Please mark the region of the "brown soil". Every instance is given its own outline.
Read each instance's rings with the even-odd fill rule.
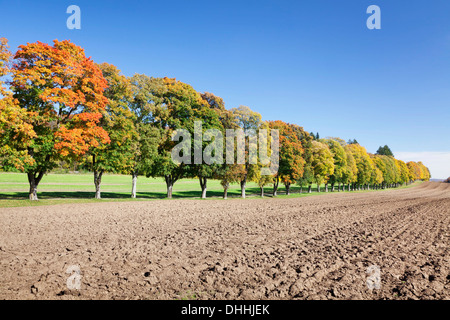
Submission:
[[[425,183],[415,188],[364,193],[336,193],[325,196],[287,199],[207,200],[186,200],[84,204],[69,204],[50,206],[0,209],[0,299],[294,299],[450,299],[450,185],[442,183]],[[66,269],[72,265],[80,266],[82,278],[80,290],[69,290],[66,285],[67,278]],[[377,264],[381,271],[381,289],[368,290],[366,268]]]

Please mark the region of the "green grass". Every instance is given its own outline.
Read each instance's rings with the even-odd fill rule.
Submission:
[[[0,173],[0,207],[13,207],[47,205],[66,203],[92,203],[108,201],[137,201],[157,199],[166,199],[166,186],[163,178],[151,178],[139,177],[137,185],[137,199],[131,199],[131,176],[123,175],[105,174],[102,179],[101,190],[103,200],[96,200],[94,191],[93,174],[49,174],[44,176],[38,187],[38,197],[41,201],[28,201],[28,194],[29,185],[26,174],[14,173]],[[197,199],[201,197],[201,191],[198,179],[183,179],[175,183],[173,191],[173,198]],[[278,198],[289,198],[302,196],[323,195],[327,193],[317,192],[299,194],[300,186],[291,186],[292,195],[286,196],[284,185],[279,185]],[[207,198],[221,198],[223,194],[223,189],[218,180],[208,180]],[[260,189],[255,183],[247,183],[246,193],[248,197],[259,197]],[[240,184],[232,184],[228,191],[228,198],[240,197]],[[270,196],[272,186],[265,186],[266,195]],[[317,190],[317,186],[313,184],[313,190]]]

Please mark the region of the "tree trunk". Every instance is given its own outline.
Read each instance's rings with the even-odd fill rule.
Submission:
[[[227,199],[228,186],[225,186],[224,189],[223,199],[227,200],[225,199]]]
[[[279,184],[279,182],[278,177],[274,179],[273,188],[273,197],[276,197],[277,196],[277,192]]]
[[[171,176],[165,176],[166,185],[167,189],[167,198],[171,199],[172,198],[173,184],[173,180]]]
[[[138,172],[133,172],[132,175],[132,187],[131,196],[132,198],[136,198],[136,188],[137,184]]]
[[[37,193],[37,188],[45,172],[28,172],[27,175],[29,183],[30,188],[29,189],[29,200],[33,201],[37,201],[38,200]],[[36,173],[37,175],[37,176],[35,175]]]
[[[286,195],[290,195],[290,183],[286,184],[285,183]]]
[[[200,184],[202,191],[202,195],[201,197],[202,199],[206,199],[207,183],[207,178],[205,177],[199,177]]]
[[[94,170],[94,176],[95,194],[95,199],[101,199],[101,193],[100,189],[101,181],[103,173],[103,170],[100,171]]]
[[[312,193],[312,185],[309,185],[308,188],[308,193]]]
[[[325,184],[325,192],[328,192],[328,184]]]
[[[304,193],[303,192],[303,185],[301,185],[300,188],[300,194]]]
[[[320,186],[318,183],[317,188],[317,192],[320,193]]]
[[[264,197],[264,187],[262,187],[264,186],[260,187],[261,195],[261,197]]]
[[[31,185],[30,183],[29,196],[29,200],[33,201],[37,201],[38,200],[37,193],[37,187],[33,182]]]
[[[38,200],[37,193],[37,185],[36,185],[34,173],[27,173],[29,184],[29,200],[33,201],[37,201]]]
[[[240,182],[241,188],[241,196],[244,200],[246,197],[246,179],[245,179]]]

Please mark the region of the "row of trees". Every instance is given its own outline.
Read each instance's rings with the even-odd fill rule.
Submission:
[[[6,39],[0,39],[0,78],[9,77],[9,82],[0,82],[0,160],[3,170],[19,170],[27,174],[30,187],[29,194],[30,200],[37,200],[37,188],[43,176],[56,167],[59,162],[76,162],[93,172],[96,198],[101,198],[100,187],[104,172],[130,174],[132,182],[131,197],[136,197],[136,182],[139,176],[163,177],[167,186],[167,196],[171,198],[174,184],[181,178],[198,177],[203,197],[206,197],[208,179],[220,179],[226,199],[230,184],[239,182],[244,198],[247,182],[252,181],[259,185],[263,197],[266,185],[273,184],[273,195],[277,194],[280,183],[284,184],[288,195],[293,184],[307,186],[310,193],[313,182],[319,186],[325,183],[325,190],[354,190],[364,188],[387,188],[419,179],[426,180],[430,178],[429,170],[421,163],[405,163],[389,155],[369,153],[354,140],[348,143],[338,138],[320,139],[319,134],[310,134],[297,125],[278,121],[262,121],[261,115],[244,106],[227,110],[222,98],[210,93],[199,93],[189,85],[175,79],[150,77],[142,74],[126,77],[114,66],[107,63],[97,64],[85,56],[84,50],[69,41],[54,41],[53,46],[39,42],[20,46],[14,56],[9,52]],[[202,121],[202,130],[215,129],[225,134],[225,129],[241,129],[246,132],[264,129],[278,129],[280,143],[278,172],[274,175],[264,175],[262,170],[267,166],[261,159],[250,159],[248,138],[246,142],[245,164],[216,164],[174,163],[170,154],[176,145],[171,136],[178,129],[186,129],[193,134],[196,121]],[[193,140],[192,147],[213,153],[218,151],[208,149],[208,141],[196,146]],[[233,161],[238,156],[236,150]]]

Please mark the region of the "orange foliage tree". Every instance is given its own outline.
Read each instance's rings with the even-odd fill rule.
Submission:
[[[53,46],[44,43],[38,42],[20,46],[14,57],[15,61],[12,67],[12,75],[11,88],[20,107],[28,113],[29,117],[28,121],[36,134],[27,148],[28,155],[34,160],[32,164],[25,165],[23,171],[27,173],[30,186],[29,196],[31,200],[37,200],[37,187],[44,174],[54,168],[57,160],[69,157],[79,157],[85,154],[91,147],[95,147],[102,143],[109,143],[108,133],[98,125],[104,109],[108,101],[104,94],[107,83],[100,70],[91,59],[86,57],[83,49],[68,41],[61,41],[55,40]]]
[[[30,143],[32,138],[36,135],[31,125],[27,123],[28,115],[27,111],[20,108],[17,100],[13,98],[12,93],[6,89],[5,82],[1,79],[10,73],[10,65],[12,55],[8,48],[8,43],[6,38],[0,38],[0,128],[0,169],[5,170],[18,169],[23,171],[25,164],[32,165],[34,160],[27,154],[26,150]]]
[[[305,161],[303,157],[303,152],[304,152],[301,141],[304,133],[303,128],[296,125],[283,122],[283,121],[278,120],[268,122],[270,129],[275,129],[279,130],[279,141],[280,145],[279,156],[279,168],[277,173],[274,178],[274,196],[276,195],[279,181],[281,181],[285,186],[287,195],[290,195],[290,186],[302,177],[303,175]]]

